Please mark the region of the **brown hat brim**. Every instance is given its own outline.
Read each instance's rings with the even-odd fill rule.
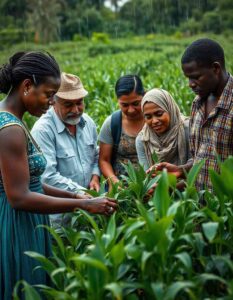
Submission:
[[[88,94],[87,89],[86,91],[83,87],[82,89],[72,91],[62,92],[58,92],[57,91],[56,96],[63,99],[71,100],[75,100],[83,98],[87,96]]]

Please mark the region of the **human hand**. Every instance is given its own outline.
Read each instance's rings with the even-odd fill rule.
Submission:
[[[116,175],[111,175],[113,176],[108,177],[108,191],[110,192],[112,189],[114,184],[118,183],[120,181]],[[119,185],[118,188],[120,188]]]
[[[159,183],[154,183],[149,190],[148,190],[143,199],[144,202],[148,202],[153,195],[154,192],[158,184]]]
[[[83,199],[84,200],[94,198],[92,196],[86,193],[84,194],[76,194],[75,197],[77,199]]]
[[[111,185],[111,183],[115,183],[119,182],[119,180],[117,176],[115,175],[111,175],[113,176],[108,177],[108,180]]]
[[[182,170],[181,166],[177,166],[166,162],[161,162],[163,163],[159,163],[153,166],[149,169],[148,168],[147,173],[151,172],[151,171],[153,172],[152,177],[156,176],[158,171],[163,171],[161,170],[166,169],[168,173],[172,174],[178,178],[182,177],[184,175],[183,172],[183,168]]]
[[[146,172],[146,174],[147,174],[151,173],[151,177],[153,177],[157,176],[157,174],[156,169],[158,164],[155,164],[151,166]]]
[[[109,216],[115,212],[117,208],[117,204],[115,200],[105,197],[98,197],[96,198],[88,199],[82,203],[82,207],[79,207],[91,213],[96,214],[103,214]]]
[[[100,184],[99,177],[98,175],[93,175],[89,185],[90,190],[94,190],[98,192],[99,192],[100,188]]]

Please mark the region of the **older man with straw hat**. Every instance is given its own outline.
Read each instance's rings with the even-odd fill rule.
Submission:
[[[32,130],[32,135],[41,148],[47,160],[47,166],[42,178],[43,182],[59,188],[71,191],[77,191],[81,193],[87,188],[93,189],[98,191],[100,186],[99,181],[100,172],[98,165],[98,158],[97,135],[96,127],[94,122],[88,115],[84,113],[84,98],[88,93],[85,89],[79,77],[71,74],[61,73],[61,85],[55,97],[55,103],[35,124]],[[51,216],[52,225],[56,226],[64,223],[60,215]]]

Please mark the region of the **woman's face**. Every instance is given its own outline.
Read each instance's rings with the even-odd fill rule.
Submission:
[[[170,125],[170,116],[168,112],[164,111],[161,107],[156,104],[152,102],[146,102],[146,103],[143,108],[143,114],[146,124],[158,135],[160,135],[164,133],[169,129]]]
[[[39,117],[47,111],[50,106],[54,104],[54,96],[59,88],[60,84],[60,78],[56,78],[50,77],[46,80],[46,82],[41,84],[37,86],[33,85],[30,85],[27,90],[27,86],[24,87],[24,91],[26,94],[24,93],[24,105],[27,111],[32,115]]]
[[[139,95],[134,92],[133,92],[128,95],[124,95],[118,98],[119,105],[121,110],[125,116],[129,119],[134,119],[139,117],[142,116],[141,105],[141,101],[143,96]]]

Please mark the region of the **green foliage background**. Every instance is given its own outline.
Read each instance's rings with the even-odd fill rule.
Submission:
[[[140,168],[136,170],[130,164],[126,166],[128,175],[125,179],[126,185],[119,190],[115,185],[109,196],[114,197],[119,204],[118,212],[109,219],[100,216],[94,217],[84,212],[74,212],[71,226],[58,232],[48,228],[53,236],[53,256],[49,258],[33,252],[26,252],[31,257],[38,260],[51,279],[52,286],[40,286],[36,289],[23,281],[17,283],[14,293],[14,299],[19,300],[18,293],[23,286],[26,300],[40,300],[39,289],[43,291],[44,299],[85,300],[100,300],[104,299],[129,300],[187,300],[214,299],[229,300],[233,299],[233,265],[232,261],[233,251],[232,245],[233,239],[233,210],[232,206],[233,194],[232,185],[233,175],[233,159],[229,158],[221,167],[221,175],[211,171],[211,177],[215,193],[210,194],[206,190],[207,207],[202,207],[199,202],[202,193],[197,193],[193,184],[201,166],[195,166],[188,175],[185,192],[180,192],[175,189],[176,179],[163,172],[153,180]],[[79,75],[89,94],[85,99],[86,111],[95,121],[99,129],[105,118],[117,108],[117,102],[114,92],[114,85],[119,76],[126,74],[138,74],[142,79],[147,90],[154,87],[162,87],[170,92],[184,114],[188,115],[194,96],[188,87],[188,83],[181,71],[180,58],[186,46],[194,40],[205,35],[197,35],[185,38],[179,31],[169,35],[152,34],[112,40],[106,33],[95,33],[90,40],[76,33],[75,41],[57,42],[37,45],[26,40],[8,47],[2,47],[0,54],[0,64],[5,63],[10,55],[18,51],[34,49],[48,51],[57,59],[63,71]],[[223,35],[207,35],[220,42],[226,53],[227,70],[233,73],[233,37],[227,32]],[[144,202],[147,193],[156,180],[158,186],[150,202]],[[25,119],[30,129],[36,119],[26,113]],[[105,193],[103,181],[100,194]]]
[[[6,62],[9,56],[19,50],[29,50],[33,49],[49,51],[56,58],[60,65],[62,71],[79,75],[89,94],[85,99],[86,109],[87,113],[94,119],[99,129],[107,116],[117,108],[117,101],[114,92],[114,85],[119,76],[126,74],[138,74],[143,80],[146,90],[155,87],[160,87],[169,91],[177,102],[182,112],[188,115],[194,95],[189,89],[187,81],[182,73],[180,65],[180,58],[186,46],[201,35],[188,38],[182,38],[176,35],[170,36],[157,35],[137,36],[127,39],[109,40],[111,39],[103,40],[102,34],[99,42],[98,36],[93,40],[69,42],[52,43],[45,46],[26,43],[18,44],[0,52],[0,64]],[[224,48],[226,55],[227,68],[229,72],[233,72],[233,47],[232,49],[233,36],[227,37],[223,35],[208,35],[221,43]],[[30,128],[34,124],[35,118],[27,115],[26,120]]]
[[[13,44],[15,40],[19,41],[23,39],[40,43],[45,43],[57,40],[73,40],[77,34],[83,37],[91,37],[94,32],[104,32],[115,38],[139,35],[164,33],[169,34],[180,32],[186,35],[191,35],[203,32],[219,33],[228,32],[233,29],[233,2],[230,0],[200,0],[196,1],[190,0],[129,0],[120,5],[121,0],[50,0],[48,5],[48,0],[22,0],[12,1],[0,0],[0,34],[8,35],[4,39],[4,43],[0,45],[1,48]],[[111,8],[105,6],[110,3],[112,4]]]

